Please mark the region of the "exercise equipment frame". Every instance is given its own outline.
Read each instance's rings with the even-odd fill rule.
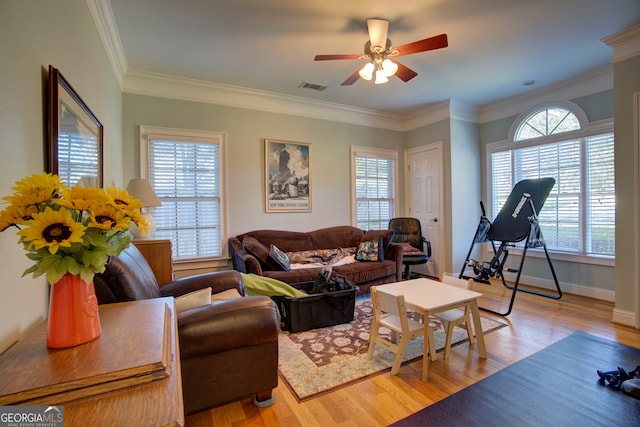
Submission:
[[[517,291],[554,299],[560,299],[563,295],[541,230],[539,226],[537,212],[534,200],[541,208],[555,182],[554,178],[542,178],[535,180],[522,180],[515,186],[493,224],[486,216],[484,205],[480,202],[482,215],[459,277],[466,279],[470,278],[481,283],[490,284],[490,277],[499,277],[504,287],[512,291],[508,308],[506,312],[500,312],[484,307],[478,307],[484,311],[503,316],[508,316],[512,311]],[[520,278],[528,248],[537,248],[542,247],[552,274],[556,289],[557,295],[519,287]],[[525,240],[522,256],[517,270],[507,268],[507,271],[517,273],[513,287],[506,283],[503,272],[510,247],[515,247],[515,243]],[[480,263],[470,258],[475,244],[490,242],[493,250],[494,256],[490,262]],[[476,277],[465,275],[466,267],[472,267]],[[530,215],[523,217],[525,206],[529,207]],[[500,241],[500,246],[496,249],[495,241]]]

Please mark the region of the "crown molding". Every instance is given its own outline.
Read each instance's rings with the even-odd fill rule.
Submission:
[[[84,0],[88,8],[97,30],[115,77],[121,89],[123,86],[123,77],[127,71],[128,67],[124,51],[115,22],[109,0]]]
[[[444,120],[449,119],[451,115],[451,104],[450,100],[446,100],[432,104],[431,104],[405,116],[403,131],[408,131],[422,127]]]
[[[293,115],[386,129],[403,131],[403,116],[334,103],[323,102],[300,97],[291,96],[241,87],[138,70],[129,70],[124,77],[123,84],[123,92],[136,94],[199,102],[225,106]]]
[[[600,69],[518,96],[499,101],[479,108],[452,100],[447,100],[432,104],[407,115],[398,115],[374,110],[286,95],[265,91],[138,70],[128,70],[123,79],[123,91],[129,93],[205,103],[240,108],[293,115],[398,131],[408,131],[448,119],[456,119],[476,123],[484,123],[512,116],[517,112],[523,111],[544,103],[561,101],[613,89],[613,68],[609,65]]]
[[[611,64],[607,66],[579,75],[570,79],[535,90],[527,93],[488,104],[480,108],[478,118],[478,123],[484,123],[516,115],[520,112],[532,108],[537,105],[565,100],[570,100],[575,98],[608,90],[613,89],[613,70]]]
[[[639,23],[611,35],[602,39],[603,42],[614,49],[613,62],[614,63],[628,59],[638,55],[640,55],[640,23]]]
[[[471,122],[477,123],[478,121],[480,109],[478,107],[466,104],[453,100],[451,100],[451,118],[454,119]]]
[[[477,107],[472,106],[453,100],[449,99],[447,100],[431,104],[404,116],[404,125],[403,130],[408,131],[432,124],[442,120],[454,119],[477,123],[478,111]]]

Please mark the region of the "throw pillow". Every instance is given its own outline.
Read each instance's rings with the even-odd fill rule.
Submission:
[[[404,242],[402,243],[403,249],[403,255],[406,256],[425,256],[424,252],[423,252],[418,249],[414,247],[409,243],[408,242]]]
[[[204,288],[199,290],[186,294],[176,297],[175,300],[176,311],[180,313],[184,311],[202,306],[209,305],[211,302],[211,288]]]
[[[379,237],[378,239],[362,242],[359,245],[356,254],[355,259],[358,261],[373,261],[378,262],[384,260],[384,249],[383,238]]]
[[[393,237],[395,233],[394,230],[368,230],[364,235],[361,240],[362,242],[369,241],[380,238],[380,236],[383,240],[383,246],[385,250],[386,250]]]
[[[275,266],[284,271],[289,271],[291,262],[287,254],[279,249],[274,244],[270,244],[269,258],[275,265]]]
[[[245,236],[242,241],[244,249],[250,254],[257,258],[260,262],[262,267],[270,267],[268,262],[269,254],[269,248],[254,238],[249,236]]]
[[[232,288],[221,292],[213,294],[210,297],[210,301],[211,303],[228,300],[242,297],[239,292],[236,288]]]

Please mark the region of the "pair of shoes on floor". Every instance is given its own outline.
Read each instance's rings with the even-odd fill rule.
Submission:
[[[609,386],[617,390],[621,388],[623,382],[635,379],[640,377],[640,365],[632,371],[627,372],[623,368],[619,367],[614,371],[608,371],[604,372],[597,369],[597,373],[600,378],[600,382]]]

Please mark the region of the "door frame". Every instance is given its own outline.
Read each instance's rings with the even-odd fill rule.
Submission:
[[[439,154],[440,187],[439,192],[439,209],[437,218],[440,225],[436,228],[438,232],[437,240],[441,246],[432,252],[432,257],[438,265],[440,275],[444,274],[446,268],[444,263],[447,249],[445,239],[445,228],[448,220],[444,217],[444,141],[437,141],[416,147],[405,149],[403,153],[404,169],[404,211],[408,216],[410,204],[409,177],[409,156],[426,151],[437,150]]]

